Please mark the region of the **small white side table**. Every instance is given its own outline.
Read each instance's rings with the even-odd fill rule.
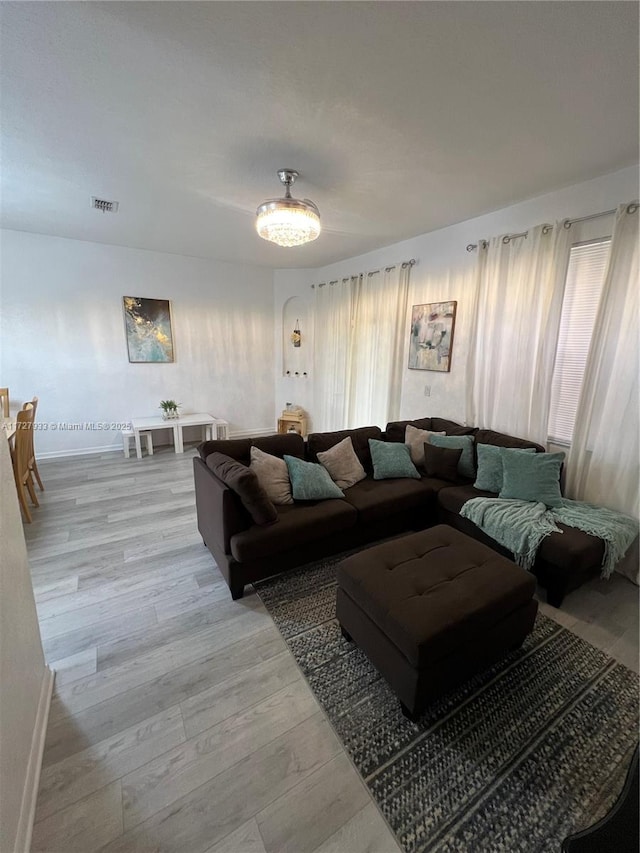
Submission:
[[[216,440],[227,440],[229,436],[228,435],[228,429],[229,425],[227,421],[223,419],[219,418],[215,418],[216,436]]]
[[[172,429],[173,433],[174,449],[176,454],[184,453],[183,437],[182,430],[184,426],[201,426],[203,430],[203,440],[212,439],[212,429],[217,419],[206,413],[184,414],[178,418],[166,420],[158,416],[146,418],[132,418],[131,423],[134,434],[136,449],[136,455],[139,460],[142,456],[140,436],[142,432],[163,429]]]

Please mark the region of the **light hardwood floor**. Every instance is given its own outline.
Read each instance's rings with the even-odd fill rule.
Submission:
[[[184,853],[397,853],[399,848],[257,596],[248,590],[243,600],[234,603],[196,529],[191,448],[182,457],[161,449],[152,457],[127,460],[116,454],[47,461],[40,464],[46,491],[25,530],[45,652],[57,676],[47,735],[32,850],[59,853],[174,851]],[[638,671],[638,589],[618,575],[609,582],[595,581],[568,597],[560,612],[543,605],[543,611]]]

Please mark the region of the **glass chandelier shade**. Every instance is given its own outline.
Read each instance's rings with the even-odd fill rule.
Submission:
[[[286,189],[285,197],[278,199],[270,199],[262,203],[257,210],[256,230],[260,237],[283,247],[298,246],[314,240],[319,236],[321,229],[319,211],[315,204],[307,199],[302,200],[291,197],[290,188],[298,174],[295,170],[284,169],[277,172]]]

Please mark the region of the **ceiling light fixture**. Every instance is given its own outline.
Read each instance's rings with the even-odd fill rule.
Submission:
[[[292,198],[290,188],[298,176],[298,172],[291,169],[280,169],[277,174],[287,189],[283,198],[266,200],[257,209],[256,229],[260,237],[283,247],[297,246],[315,240],[321,232],[319,209],[312,201]]]

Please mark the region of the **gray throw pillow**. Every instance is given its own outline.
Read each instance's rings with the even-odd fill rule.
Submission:
[[[355,452],[351,437],[347,437],[327,450],[316,454],[319,462],[327,471],[331,478],[340,489],[348,489],[366,477],[366,473]]]
[[[287,466],[284,460],[260,450],[252,445],[250,453],[251,457],[250,468],[256,475],[261,485],[273,503],[277,505],[293,504],[293,499]]]
[[[374,472],[374,480],[397,478],[404,478],[421,479],[420,474],[412,462],[409,447],[405,444],[369,439]]]
[[[405,430],[405,439],[404,443],[410,448],[411,459],[415,466],[424,466],[425,458],[424,447],[425,443],[430,443],[430,437],[434,435],[445,435],[445,432],[435,432],[428,430],[420,429],[408,424]]]

